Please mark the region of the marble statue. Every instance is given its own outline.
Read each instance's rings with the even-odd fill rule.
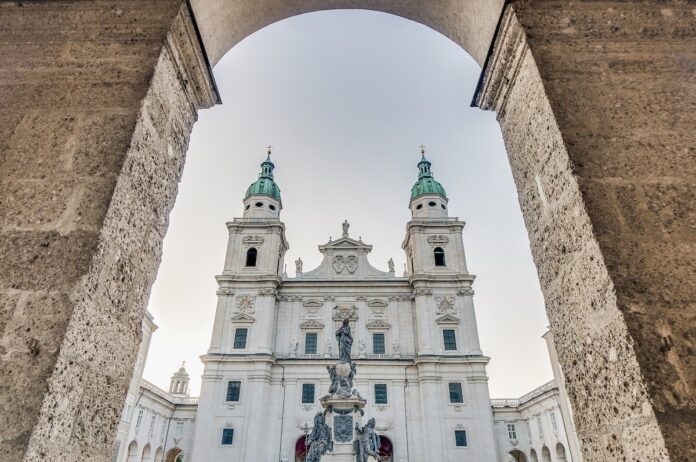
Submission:
[[[393,272],[395,271],[394,266],[395,265],[393,260],[391,257],[388,262],[389,273],[390,272],[394,273]]]
[[[343,224],[342,222],[343,237],[348,237],[349,233],[349,229],[350,225],[347,220],[344,220]]]
[[[302,273],[303,269],[303,263],[300,257],[295,261],[296,269],[296,273]]]
[[[361,428],[357,422],[355,423],[356,437],[354,444],[354,451],[356,458],[356,462],[368,462],[368,457],[372,456],[379,460],[380,460],[379,451],[380,444],[379,437],[375,431],[375,427],[376,423],[374,418],[371,418],[366,425]]]
[[[353,340],[349,323],[349,319],[347,317],[343,322],[341,327],[336,331],[336,338],[338,343],[339,349],[339,358],[340,362],[347,363],[351,363],[351,352]]]
[[[330,427],[325,423],[325,418],[323,412],[320,411],[315,415],[313,428],[311,433],[306,438],[307,455],[306,462],[320,462],[322,456],[328,451],[332,451],[331,431]]]

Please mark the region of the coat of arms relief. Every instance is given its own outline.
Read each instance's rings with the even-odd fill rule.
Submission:
[[[344,270],[351,274],[355,273],[357,269],[358,265],[358,260],[357,256],[353,255],[343,256],[345,255],[335,255],[333,261],[333,267],[337,274],[342,274]]]

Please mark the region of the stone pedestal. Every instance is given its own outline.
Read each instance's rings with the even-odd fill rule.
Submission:
[[[325,460],[333,462],[353,462],[355,459],[353,447],[353,442],[355,438],[355,424],[358,423],[362,426],[362,418],[366,401],[354,396],[345,399],[329,397],[321,401],[322,407],[325,409],[326,421],[332,430],[333,450],[322,457],[322,461]]]

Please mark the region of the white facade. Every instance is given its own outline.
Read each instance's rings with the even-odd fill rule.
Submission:
[[[279,189],[273,179],[273,164],[267,158],[258,179],[246,193],[243,216],[227,223],[229,236],[223,272],[218,276],[218,300],[210,347],[201,358],[205,365],[199,401],[187,397],[188,376],[183,368],[173,375],[169,393],[143,382],[126,431],[118,433],[123,444],[116,462],[175,461],[175,456],[194,462],[233,460],[246,461],[304,461],[304,435],[310,431],[316,413],[323,410],[318,400],[328,393],[330,382],[327,366],[335,364],[338,356],[335,332],[342,320],[349,318],[354,341],[351,354],[358,368],[353,387],[367,400],[364,419],[375,417],[386,461],[417,462],[429,460],[487,462],[505,460],[519,448],[543,450],[544,444],[557,441],[568,447],[561,415],[557,402],[558,390],[553,383],[512,405],[491,405],[485,368],[489,360],[480,349],[473,300],[473,276],[468,272],[462,236],[463,222],[448,216],[446,192],[430,173],[430,164],[423,156],[409,206],[412,213],[402,245],[407,257],[407,270],[403,277],[396,277],[391,259],[386,272],[373,267],[367,259],[372,246],[350,237],[348,222],[344,222],[342,237],[318,246],[324,261],[316,268],[305,272],[300,259],[296,263],[296,277],[290,279],[283,273],[285,253],[289,247],[280,217],[282,206]],[[544,417],[542,440],[517,422],[532,421],[532,416]],[[166,422],[170,430],[162,434],[149,430],[152,421]],[[508,433],[507,422],[516,422],[515,442]],[[172,434],[172,424],[180,429]]]

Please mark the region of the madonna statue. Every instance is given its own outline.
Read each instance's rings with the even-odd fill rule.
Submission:
[[[341,327],[336,331],[336,338],[338,343],[339,351],[339,358],[340,362],[345,363],[351,363],[351,351],[353,340],[349,323],[349,319],[347,317],[343,322]]]

